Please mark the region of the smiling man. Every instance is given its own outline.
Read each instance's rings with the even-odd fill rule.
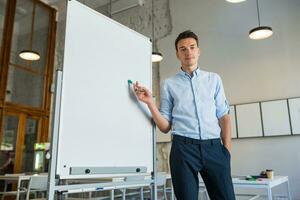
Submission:
[[[198,46],[198,39],[197,35],[190,31],[185,31],[179,34],[175,42],[176,55],[181,63],[180,71],[174,76],[164,81],[161,88],[161,94],[160,111],[156,106],[152,98],[151,92],[137,83],[134,86],[136,94],[140,101],[146,103],[158,128],[162,131],[166,133],[171,130],[173,136],[170,157],[170,164],[172,180],[176,197],[179,200],[197,200],[199,187],[198,175],[200,174],[206,186],[209,196],[211,200],[234,200],[235,198],[231,176],[230,160],[231,140],[231,132],[229,112],[229,106],[225,96],[221,79],[217,74],[200,70],[198,63],[198,59],[200,55],[200,50]]]

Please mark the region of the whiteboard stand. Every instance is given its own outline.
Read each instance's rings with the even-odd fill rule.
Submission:
[[[61,70],[58,70],[56,74],[56,83],[54,105],[54,109],[52,130],[51,153],[51,157],[49,166],[48,189],[48,194],[47,199],[51,200],[55,199],[55,192],[58,196],[65,193],[77,193],[97,191],[112,190],[111,194],[113,195],[113,189],[123,189],[133,187],[140,187],[152,185],[154,193],[154,200],[157,200],[156,165],[156,138],[155,131],[156,127],[154,122],[152,119],[152,129],[153,151],[153,171],[150,179],[137,180],[133,179],[129,181],[114,182],[108,181],[109,182],[93,183],[80,184],[68,185],[63,185],[63,181],[64,182],[56,172],[57,166],[58,150],[59,128],[60,117],[61,101],[63,73]]]

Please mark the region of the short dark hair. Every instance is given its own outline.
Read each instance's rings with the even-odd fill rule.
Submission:
[[[175,48],[177,52],[177,45],[180,40],[188,38],[192,38],[196,40],[197,45],[198,47],[198,37],[195,33],[190,30],[187,30],[183,32],[178,35],[175,41]]]

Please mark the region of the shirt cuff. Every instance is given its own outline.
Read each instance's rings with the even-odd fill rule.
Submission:
[[[228,101],[226,99],[225,101],[225,105],[221,108],[223,109],[219,109],[217,112],[217,118],[219,119],[223,117],[224,115],[229,114],[229,110],[230,110]]]

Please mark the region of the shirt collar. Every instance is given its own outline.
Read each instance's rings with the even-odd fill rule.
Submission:
[[[200,69],[198,66],[193,72],[193,78],[195,76],[199,76],[200,74]],[[190,76],[187,72],[183,71],[183,70],[181,67],[180,70],[179,74],[181,75],[190,77]]]

